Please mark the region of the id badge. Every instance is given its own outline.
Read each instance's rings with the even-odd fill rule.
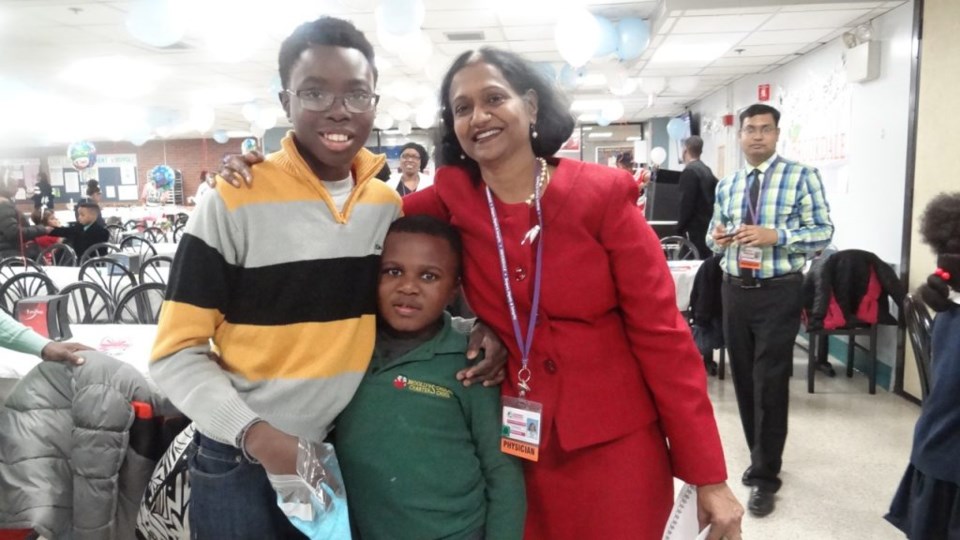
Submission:
[[[756,247],[741,247],[739,251],[739,268],[749,270],[760,270],[762,262],[762,248]]]
[[[522,398],[512,397],[503,397],[501,436],[501,452],[535,462],[539,459],[539,445],[541,430],[542,404]]]

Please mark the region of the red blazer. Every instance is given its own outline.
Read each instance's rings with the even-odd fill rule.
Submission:
[[[530,362],[532,391],[529,397],[544,404],[543,441],[569,451],[616,439],[658,421],[669,442],[674,475],[697,486],[726,480],[726,471],[719,435],[707,393],[705,371],[688,326],[676,308],[674,284],[657,237],[635,205],[639,188],[626,171],[561,158],[542,201],[545,225],[537,240],[544,242],[540,311]],[[464,243],[464,289],[471,308],[496,331],[510,351],[504,395],[517,395],[516,376],[521,362],[507,305],[492,224],[483,184],[474,181],[461,168],[449,167],[438,169],[433,186],[403,198],[406,214],[429,214],[448,221],[460,230]],[[535,248],[520,241],[536,221],[535,208],[522,204],[506,205],[494,199],[504,237],[512,287],[523,332],[527,327],[533,292]]]

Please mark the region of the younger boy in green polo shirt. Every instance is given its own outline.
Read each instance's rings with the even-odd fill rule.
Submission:
[[[375,351],[369,367],[355,396],[337,420],[334,439],[346,487],[353,528],[362,540],[445,539],[493,540],[522,538],[526,504],[521,466],[516,459],[500,452],[499,389],[479,386],[464,387],[456,380],[456,373],[466,365],[466,337],[452,330],[444,307],[453,300],[460,282],[462,245],[458,232],[449,225],[426,215],[401,218],[392,224],[383,245],[378,299],[379,316]]]

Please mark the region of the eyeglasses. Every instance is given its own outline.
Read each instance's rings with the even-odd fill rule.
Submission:
[[[403,160],[420,161],[420,158],[421,159],[419,154],[409,155],[401,154],[400,159]]]
[[[374,108],[378,102],[380,96],[363,91],[356,91],[341,95],[320,90],[305,90],[293,91],[285,88],[285,92],[298,98],[305,109],[316,112],[325,112],[332,108],[337,99],[342,99],[344,106],[349,113],[363,113],[368,112]]]
[[[776,132],[777,128],[774,126],[766,125],[759,129],[755,126],[750,126],[740,129],[741,133],[746,135],[753,136],[757,134],[758,132],[763,135],[766,136]]]

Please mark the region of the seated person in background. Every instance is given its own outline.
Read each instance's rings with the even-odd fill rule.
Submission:
[[[67,227],[57,227],[50,230],[49,235],[65,238],[80,258],[87,249],[95,244],[109,241],[110,234],[106,227],[100,223],[100,208],[96,203],[88,202],[82,202],[77,204],[77,222]],[[98,253],[98,257],[104,253]]]
[[[394,221],[387,235],[380,265],[377,335],[373,357],[354,398],[337,419],[334,440],[344,477],[353,527],[364,540],[438,538],[489,539],[520,539],[523,535],[525,508],[523,475],[519,460],[500,452],[500,388],[477,385],[463,388],[455,374],[466,366],[467,337],[451,329],[451,317],[443,309],[456,295],[460,285],[462,245],[459,233],[449,224],[428,216],[411,216]]]
[[[23,353],[37,356],[46,361],[54,361],[67,362],[79,365],[83,363],[83,358],[74,353],[92,349],[82,344],[65,342],[54,342],[40,335],[20,323],[5,312],[0,311],[0,347]]]

